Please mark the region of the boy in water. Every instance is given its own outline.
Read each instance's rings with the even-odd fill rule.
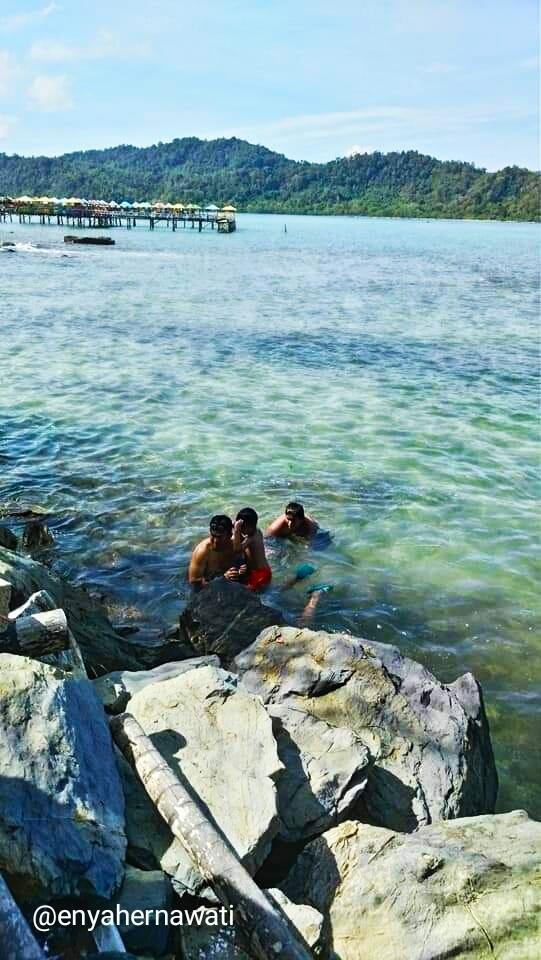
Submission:
[[[240,576],[246,573],[246,568],[235,563],[236,559],[232,536],[233,526],[231,519],[225,515],[216,515],[211,518],[209,526],[209,536],[202,541],[194,548],[191,559],[188,576],[189,582],[195,589],[199,589],[215,578],[222,576],[229,580],[238,580]]]
[[[272,576],[272,572],[266,556],[263,535],[257,526],[259,517],[254,509],[247,507],[238,512],[234,526],[233,541],[233,548],[235,553],[242,552],[247,565],[247,578],[242,581],[250,589],[256,591],[261,589],[270,583]]]
[[[285,512],[273,521],[266,530],[266,536],[271,536],[281,538],[288,538],[293,536],[308,539],[315,536],[319,529],[318,523],[312,518],[305,514],[303,504],[296,502],[289,502],[285,508]]]

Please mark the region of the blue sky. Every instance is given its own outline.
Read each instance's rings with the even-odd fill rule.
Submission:
[[[0,152],[51,155],[74,150],[128,143],[144,145],[190,135],[206,138],[236,135],[299,159],[325,161],[354,151],[413,149],[444,159],[468,160],[492,170],[512,163],[538,170],[538,0],[308,0],[47,0],[0,0]]]

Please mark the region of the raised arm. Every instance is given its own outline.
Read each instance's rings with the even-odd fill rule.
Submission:
[[[286,524],[286,520],[285,515],[282,514],[271,523],[267,528],[265,532],[265,537],[278,536],[283,535],[284,529],[284,525]]]
[[[243,552],[244,543],[243,532],[243,520],[236,520],[233,527],[233,549],[235,554],[239,554]]]

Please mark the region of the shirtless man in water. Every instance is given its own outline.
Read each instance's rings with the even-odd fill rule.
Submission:
[[[209,526],[209,536],[198,544],[193,551],[190,563],[188,576],[189,582],[196,589],[200,589],[213,579],[223,576],[227,580],[235,581],[247,573],[246,565],[235,564],[235,551],[232,537],[233,527],[231,519],[225,515],[216,515],[211,518]]]
[[[307,539],[312,537],[319,531],[319,525],[314,519],[305,514],[303,505],[297,502],[289,502],[285,508],[285,512],[273,521],[266,530],[266,537],[289,538],[293,536],[299,537]]]
[[[241,573],[241,581],[250,589],[256,591],[261,589],[270,583],[272,576],[272,572],[266,556],[263,536],[258,527],[258,515],[254,509],[247,507],[238,512],[234,527],[233,545],[235,552],[241,552],[247,564],[247,576],[243,578]]]

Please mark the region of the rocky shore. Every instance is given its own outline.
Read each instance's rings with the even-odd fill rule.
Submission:
[[[216,580],[197,595],[181,616],[177,634],[151,646],[117,632],[97,602],[23,553],[5,526],[0,539],[0,856],[0,956],[10,958],[160,957],[178,960],[313,956],[331,960],[436,960],[440,958],[534,960],[541,956],[540,907],[541,826],[521,811],[495,815],[498,781],[481,688],[470,673],[446,685],[395,647],[344,634],[296,628],[238,584]],[[134,910],[199,910],[198,922],[178,924],[101,923],[93,933],[56,926],[41,934],[31,924],[36,904]],[[148,756],[156,754],[170,784],[177,783],[189,798],[166,823],[164,811],[180,793],[154,791],[157,767],[145,771],[136,749],[126,750],[126,716],[135,720]],[[257,910],[267,915],[268,930],[284,930],[283,938],[266,941],[258,926]],[[206,829],[218,837],[212,853],[196,844]],[[221,905],[233,906],[234,924],[215,923]],[[186,831],[190,803],[199,814],[198,828]],[[221,864],[222,847],[234,868],[231,874]],[[241,898],[257,885],[252,907]]]

